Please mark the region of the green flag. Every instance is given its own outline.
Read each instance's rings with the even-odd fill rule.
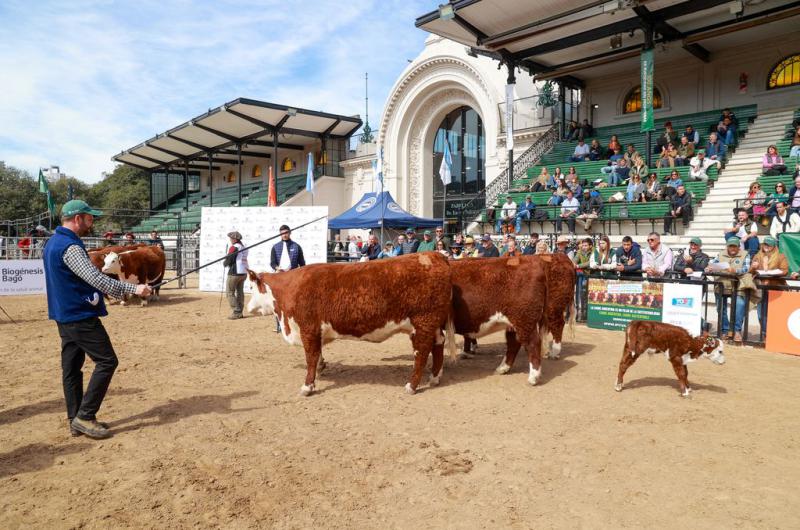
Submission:
[[[641,109],[641,132],[653,131],[655,129],[653,115],[653,94],[654,56],[653,49],[643,50],[641,54],[641,98],[642,102]]]
[[[55,205],[52,198],[49,188],[48,183],[41,169],[40,168],[39,175],[39,189],[40,193],[46,194],[48,211],[50,212],[51,216],[55,216]]]
[[[779,245],[779,249],[787,258],[789,265],[790,271],[795,271],[800,270],[800,233],[782,233],[778,239]]]

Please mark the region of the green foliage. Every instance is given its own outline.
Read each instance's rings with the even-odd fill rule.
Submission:
[[[147,173],[138,169],[123,165],[118,165],[112,173],[106,175],[103,180],[91,187],[85,200],[92,206],[101,210],[149,210],[149,186]],[[99,219],[96,225],[100,230],[123,230],[133,226],[148,216],[148,212],[131,212],[124,214],[110,213]],[[83,198],[76,193],[75,198]]]
[[[46,195],[39,193],[37,178],[24,171],[6,165],[0,160],[0,210],[0,220],[13,220],[30,217],[41,213],[47,210]]]

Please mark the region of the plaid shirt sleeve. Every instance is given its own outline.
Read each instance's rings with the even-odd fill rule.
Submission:
[[[137,287],[133,284],[118,281],[113,279],[99,271],[90,260],[86,251],[78,245],[72,245],[67,248],[62,259],[69,269],[88,284],[105,294],[118,299],[122,299],[124,294],[135,294]]]

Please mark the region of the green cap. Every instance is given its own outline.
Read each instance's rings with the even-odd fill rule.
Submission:
[[[694,237],[690,239],[690,244],[695,244],[699,246],[702,246],[702,240],[698,237]]]
[[[432,232],[429,230],[425,230],[423,234],[423,235],[427,235],[428,236],[432,235]]]
[[[765,244],[774,247],[777,245],[776,239],[771,236],[767,236],[763,238],[762,244]]]
[[[75,215],[83,213],[90,214],[94,216],[98,216],[102,215],[102,212],[91,208],[85,201],[76,199],[69,201],[62,206],[61,213],[61,217],[71,217]]]
[[[740,240],[739,238],[734,236],[727,239],[726,244],[728,246],[740,246]]]

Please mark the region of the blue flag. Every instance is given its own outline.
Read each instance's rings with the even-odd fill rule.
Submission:
[[[313,155],[310,151],[308,154],[307,173],[306,190],[313,195],[314,191],[314,162]]]

